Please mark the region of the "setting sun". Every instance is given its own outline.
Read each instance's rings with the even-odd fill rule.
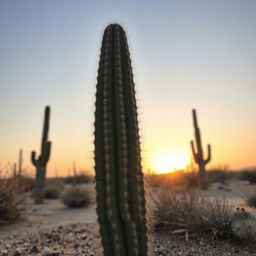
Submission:
[[[188,163],[189,161],[186,152],[184,152],[176,150],[168,150],[157,153],[152,159],[152,167],[155,172],[160,173],[165,173],[172,172],[179,169],[184,169]]]

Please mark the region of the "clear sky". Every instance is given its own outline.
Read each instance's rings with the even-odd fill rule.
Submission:
[[[136,82],[144,168],[154,168],[154,163],[167,154],[186,163],[191,155],[189,142],[194,136],[192,124],[191,109],[196,107],[205,150],[207,142],[212,144],[213,154],[211,165],[226,164],[233,168],[256,165],[256,17],[256,0],[168,0],[164,1],[136,0],[125,1],[73,0],[0,0],[0,162],[2,166],[17,161],[19,148],[23,148],[25,161],[24,166],[31,170],[30,153],[32,149],[39,150],[42,130],[43,112],[45,105],[50,105],[52,110],[51,117],[50,139],[53,143],[48,175],[66,174],[75,160],[78,169],[93,170],[93,133],[95,89],[102,34],[108,23],[118,22],[125,28],[128,37]]]

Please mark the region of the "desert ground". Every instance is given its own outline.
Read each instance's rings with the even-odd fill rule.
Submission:
[[[102,255],[102,251],[98,229],[97,219],[95,203],[86,208],[69,209],[57,199],[45,200],[44,204],[40,205],[34,205],[32,199],[27,200],[28,207],[20,220],[11,224],[2,225],[0,229],[0,255],[43,255],[47,256],[60,255]],[[168,235],[151,232],[150,237],[153,255],[172,256],[184,255],[188,256],[233,255],[256,255],[255,249],[245,243],[239,244],[214,240],[198,237],[187,240],[181,236]],[[207,191],[203,191],[204,196],[212,199],[217,198],[224,198],[230,202],[234,207],[244,207],[244,202],[241,195],[253,187],[242,181],[233,181],[228,186],[229,190],[219,189],[220,183],[213,183]],[[94,185],[88,185],[93,189]]]

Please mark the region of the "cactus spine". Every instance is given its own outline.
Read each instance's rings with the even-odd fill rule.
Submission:
[[[36,152],[32,151],[31,155],[31,159],[32,163],[36,168],[35,190],[35,204],[39,204],[43,203],[44,197],[44,188],[46,173],[46,168],[48,160],[49,160],[51,147],[51,143],[48,139],[49,124],[50,112],[50,108],[48,105],[45,109],[42,140],[41,145],[41,152],[40,156],[36,159]]]
[[[121,26],[117,24],[111,24],[104,30],[98,73],[96,99],[95,126],[95,164],[97,199],[97,213],[105,256],[146,256],[148,252],[146,216],[144,184],[141,162],[139,136],[136,101],[131,63],[125,32]]]
[[[197,120],[196,111],[194,108],[192,111],[194,130],[195,128],[195,139],[197,150],[195,148],[193,140],[191,140],[191,147],[194,159],[197,164],[198,164],[199,168],[199,176],[198,183],[200,188],[203,189],[207,189],[208,185],[207,172],[206,174],[205,166],[211,159],[211,146],[209,143],[207,147],[208,152],[208,156],[205,160],[204,157],[204,155],[202,147],[201,140],[200,129],[199,129]]]

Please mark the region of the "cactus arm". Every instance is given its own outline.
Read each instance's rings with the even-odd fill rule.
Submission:
[[[48,106],[46,106],[44,116],[43,130],[41,146],[41,153],[43,153],[44,149],[45,145],[46,146],[48,139],[49,124],[50,112],[50,107]]]
[[[207,159],[204,160],[204,164],[207,164],[211,159],[211,145],[209,144],[208,143],[207,148],[208,155]]]
[[[38,164],[38,160],[36,158],[36,153],[37,152],[33,151],[31,153],[31,160],[32,164],[36,167]]]

